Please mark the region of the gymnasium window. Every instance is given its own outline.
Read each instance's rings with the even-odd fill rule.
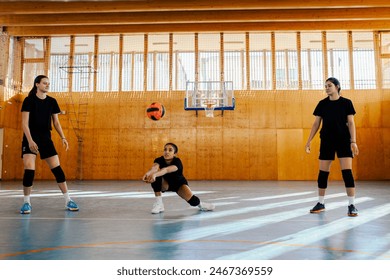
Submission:
[[[272,65],[271,42],[271,33],[249,33],[249,52],[250,82],[250,86],[252,90],[267,90],[272,88]]]
[[[67,36],[47,38],[22,38],[23,56],[12,50],[14,64],[20,61],[23,68],[20,72],[23,84],[16,87],[27,93],[31,88],[34,77],[39,74],[47,74],[51,79],[51,92],[88,92],[99,91],[108,92],[131,91],[169,91],[171,85],[173,90],[185,90],[186,81],[232,81],[235,90],[322,90],[325,77],[336,76],[341,82],[344,89],[374,89],[380,86],[390,88],[389,72],[390,66],[389,33],[380,31],[380,61],[382,69],[382,82],[378,83],[377,78],[374,33],[370,32],[317,32],[273,32],[226,33],[172,34],[132,34],[104,36]],[[9,78],[19,71],[9,68]],[[10,38],[10,46],[15,45],[14,39]]]

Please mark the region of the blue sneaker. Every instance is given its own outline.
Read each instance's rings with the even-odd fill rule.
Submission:
[[[30,214],[32,209],[31,205],[28,203],[24,203],[20,211],[20,214]]]
[[[67,204],[66,206],[67,210],[72,211],[78,211],[79,209],[77,204],[72,200],[70,200]]]

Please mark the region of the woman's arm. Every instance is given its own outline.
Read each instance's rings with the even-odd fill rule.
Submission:
[[[62,140],[63,145],[65,146],[65,150],[67,150],[69,149],[69,145],[66,138],[65,138],[58,116],[58,114],[52,114],[53,124],[57,132],[61,138]]]
[[[26,111],[23,111],[22,114],[22,128],[25,136],[26,136],[29,146],[29,148],[32,152],[37,153],[38,153],[38,147],[37,145],[32,138],[29,126],[29,120],[30,112]]]
[[[316,116],[314,123],[313,123],[309,137],[305,146],[305,149],[307,153],[310,153],[310,145],[312,140],[316,134],[319,129],[320,125],[321,125],[322,119],[320,116]]]
[[[165,174],[174,172],[178,170],[178,167],[174,165],[169,166],[161,169],[159,169],[159,164],[155,163],[152,167],[143,177],[143,181],[150,183],[154,182],[156,179],[156,177],[159,177],[165,175]]]
[[[348,127],[350,134],[351,138],[350,139],[351,145],[351,149],[353,153],[353,155],[358,155],[359,153],[358,147],[356,141],[356,129],[354,119],[354,115],[348,115],[347,119]]]

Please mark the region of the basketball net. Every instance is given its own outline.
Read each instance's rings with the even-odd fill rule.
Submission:
[[[209,101],[205,102],[203,106],[205,109],[206,117],[212,117],[210,118],[214,117],[214,109],[216,106],[216,102],[211,100],[212,101]]]

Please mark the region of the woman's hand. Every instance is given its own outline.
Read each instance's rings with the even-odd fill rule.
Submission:
[[[305,146],[305,150],[307,154],[310,154],[311,150],[310,147],[310,143],[307,143]]]
[[[65,145],[65,147],[66,152],[69,148],[69,145],[67,139],[66,138],[62,138],[62,143],[64,147]]]
[[[29,147],[30,151],[36,154],[40,153],[39,152],[39,149],[36,143],[32,140],[33,141],[29,142]]]
[[[354,142],[352,142],[351,145],[351,149],[353,156],[357,156],[359,154],[359,150],[357,144]]]

